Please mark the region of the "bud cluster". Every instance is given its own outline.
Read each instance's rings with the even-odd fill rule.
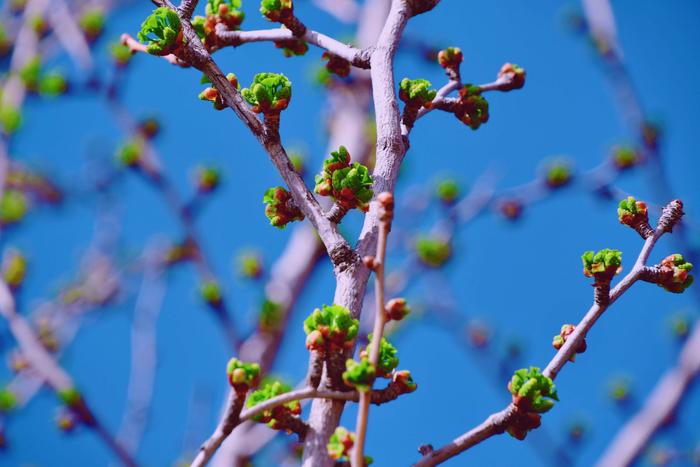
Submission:
[[[230,31],[234,31],[238,30],[245,16],[241,9],[241,0],[208,0],[205,9],[206,17],[196,16],[191,22],[194,29],[202,42],[210,51],[220,45],[216,34],[216,27],[220,24]]]
[[[207,88],[198,95],[199,99],[209,101],[213,103],[213,107],[217,110],[222,110],[226,108],[226,104],[216,88],[212,86]],[[226,77],[230,84],[236,89],[240,89],[240,85],[236,76],[234,73],[228,73]],[[206,75],[202,75],[201,84],[211,83],[210,79]]]
[[[259,364],[255,363],[246,363],[232,357],[227,364],[226,370],[229,383],[239,396],[244,395],[253,387],[256,385],[259,376],[260,368]]]
[[[253,418],[254,421],[267,424],[271,428],[277,430],[284,430],[288,432],[296,431],[293,426],[299,422],[298,417],[301,412],[301,405],[299,401],[295,400],[274,407],[257,414]],[[251,408],[263,402],[290,391],[292,387],[277,380],[271,380],[262,385],[262,387],[252,392],[249,397],[246,403],[247,408]],[[295,419],[297,423],[293,423]]]
[[[549,411],[559,399],[553,381],[542,374],[538,368],[530,367],[517,370],[508,384],[508,389],[512,395],[512,402],[515,407],[516,413],[514,419],[506,430],[510,435],[520,440],[524,439],[529,431],[540,426],[541,422],[540,414]]]
[[[620,223],[632,227],[644,240],[654,234],[654,230],[650,227],[646,203],[636,200],[634,197],[630,196],[629,197],[620,201],[618,209],[618,216]]]
[[[438,268],[443,266],[451,256],[452,253],[449,241],[434,237],[429,237],[425,236],[417,239],[415,243],[416,253],[419,259],[424,265],[435,268]]]
[[[152,12],[144,21],[138,34],[138,39],[143,43],[147,44],[146,51],[153,55],[163,56],[176,52],[184,43],[183,34],[180,19],[176,12],[166,7],[159,7]]]
[[[554,336],[552,343],[553,347],[557,350],[561,349],[564,345],[568,338],[575,330],[575,325],[571,324],[564,324],[561,328],[560,334]],[[587,344],[584,338],[579,345],[576,350],[574,354],[572,354],[569,360],[574,363],[575,357],[577,353],[584,353],[587,348]]]
[[[322,172],[315,177],[315,192],[322,196],[329,196],[346,210],[356,208],[366,213],[369,208],[369,203],[373,196],[372,185],[373,181],[366,166],[357,162],[350,164],[350,155],[344,146],[340,146],[338,150],[331,153],[330,157],[324,160]]]
[[[265,215],[269,219],[270,224],[278,228],[283,229],[289,223],[295,221],[300,221],[304,219],[304,215],[294,201],[290,192],[280,186],[268,188],[264,195],[262,202],[266,204]]]
[[[477,129],[483,124],[488,122],[489,116],[489,106],[488,102],[481,94],[481,89],[477,86],[470,84],[466,84],[459,92],[459,99],[453,108],[453,112],[455,117],[473,130]]]

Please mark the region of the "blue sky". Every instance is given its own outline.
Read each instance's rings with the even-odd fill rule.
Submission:
[[[552,356],[551,338],[564,322],[577,322],[589,307],[592,296],[589,281],[581,275],[580,254],[587,249],[617,248],[623,251],[623,264],[630,265],[642,244],[634,232],[618,224],[614,205],[594,197],[582,185],[575,185],[527,210],[521,223],[511,224],[490,213],[461,228],[455,242],[456,255],[442,274],[425,276],[406,296],[417,301],[439,286],[451,291],[463,320],[478,319],[490,324],[495,336],[487,354],[471,351],[430,320],[415,321],[395,336],[403,368],[411,369],[420,390],[371,412],[368,451],[378,465],[407,465],[418,458],[417,447],[425,443],[441,445],[503,407],[508,398],[503,376],[492,377],[492,359],[514,338],[523,344],[522,365],[544,366]],[[537,7],[515,0],[469,3],[445,0],[433,12],[412,19],[405,34],[439,46],[456,45],[464,50],[463,80],[478,83],[491,81],[504,61],[516,62],[527,69],[527,85],[520,91],[490,96],[491,120],[474,133],[449,115],[434,112],[416,125],[397,193],[415,186],[430,187],[438,175],[450,174],[468,186],[490,167],[500,171],[499,189],[531,181],[543,160],[566,155],[580,171],[599,165],[612,145],[632,140],[616,109],[597,57],[584,39],[568,31],[562,18],[567,6],[553,0],[540,1]],[[196,98],[201,89],[198,74],[147,56],[136,56],[124,84],[125,103],[134,115],[159,115],[164,125],[156,144],[170,176],[182,194],[191,193],[190,170],[202,161],[221,166],[225,183],[197,219],[206,250],[233,303],[237,321],[248,330],[254,327],[255,309],[263,293],[261,287],[236,278],[232,264],[236,253],[249,246],[261,249],[268,264],[280,253],[291,231],[271,228],[263,215],[262,192],[281,181],[257,143],[230,111],[216,112]],[[506,435],[488,440],[448,465],[554,465],[552,445],[569,448],[578,465],[590,465],[677,354],[678,346],[668,328],[673,313],[698,314],[692,294],[673,296],[652,285],[638,284],[610,309],[588,337],[589,350],[556,379],[561,401],[543,420],[549,441],[540,432],[519,443]],[[700,67],[700,3],[677,1],[672,6],[649,0],[614,3],[624,56],[650,116],[664,123],[662,158],[676,196],[684,200],[691,227],[700,225],[696,130],[700,121],[700,94],[695,90]],[[168,273],[168,288],[158,326],[158,371],[148,428],[137,457],[145,465],[171,465],[183,452],[186,436],[202,441],[213,428],[226,387],[223,370],[230,355],[214,319],[198,301],[191,268],[184,267]],[[68,96],[55,101],[29,100],[25,126],[11,144],[11,157],[43,166],[68,188],[86,184],[86,154],[110,155],[123,139],[104,102],[89,96]],[[138,280],[132,281],[118,304],[91,314],[61,361],[112,432],[117,431],[123,411],[130,358],[129,332]],[[16,245],[29,255],[31,272],[20,299],[25,311],[40,298],[51,296],[75,269],[93,230],[96,204],[74,192],[60,210],[45,209],[2,238],[3,246]],[[286,59],[269,44],[253,44],[216,54],[223,71],[234,71],[245,85],[260,71],[284,72],[294,83],[294,99],[281,118],[284,141],[307,150],[312,169],[324,158],[323,92],[308,79],[321,54],[313,49],[303,58]],[[111,455],[85,428],[64,436],[54,427],[55,397],[46,390],[7,424],[9,451],[0,454],[0,465],[106,465]],[[116,189],[124,258],[135,257],[152,237],[178,238],[179,226],[159,196],[136,176],[126,175]],[[294,382],[305,375],[306,353],[301,321],[315,307],[332,300],[333,286],[329,264],[317,267],[297,306],[274,372]],[[695,387],[681,408],[679,422],[655,440],[672,448],[687,449],[700,441],[694,414],[700,413],[700,393]],[[125,31],[134,34],[151,7],[143,3],[122,8],[110,18],[105,36],[94,49],[103,56],[107,41]],[[442,69],[402,52],[396,62],[396,77],[424,77],[441,84]],[[353,32],[305,2],[299,2],[298,14],[309,26],[339,37]],[[616,408],[606,395],[608,381],[616,375],[629,375],[635,397],[629,408]],[[619,189],[658,205],[641,171],[619,179]],[[579,417],[588,421],[590,431],[578,448],[566,445],[566,424]],[[246,29],[268,27],[252,2],[244,1]],[[651,256],[655,261],[675,251],[673,242],[664,238]],[[402,266],[407,252],[394,244],[388,268]],[[193,419],[191,407],[194,393],[207,395]],[[420,230],[430,229],[435,213],[413,224]],[[69,62],[59,57],[56,64],[81,80]],[[354,427],[354,410],[348,408],[342,423]],[[11,349],[11,334],[1,327],[4,349]],[[398,210],[397,225],[410,223]],[[690,239],[698,244],[697,228]]]

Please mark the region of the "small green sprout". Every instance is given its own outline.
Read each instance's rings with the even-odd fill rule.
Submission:
[[[673,293],[683,293],[694,281],[694,277],[688,273],[694,268],[691,263],[687,262],[681,254],[672,254],[663,259],[660,265],[661,272],[665,277],[657,284],[666,290]]]
[[[251,105],[254,112],[263,114],[278,113],[288,107],[292,92],[291,82],[284,74],[266,73],[256,74],[250,87],[242,90],[241,94],[247,102]]]
[[[525,84],[526,70],[515,64],[505,63],[500,70],[498,74],[498,79],[501,83],[499,86],[499,90],[504,91],[509,91],[522,88]]]
[[[557,350],[561,349],[565,343],[569,336],[575,329],[575,325],[571,324],[564,324],[561,328],[560,334],[554,335],[552,343],[553,347]],[[587,344],[584,338],[579,345],[574,354],[572,354],[569,360],[574,363],[575,357],[577,353],[584,353],[587,348]]]
[[[424,236],[416,239],[415,247],[418,258],[424,265],[434,268],[438,268],[443,266],[448,261],[451,256],[451,247],[449,242],[440,238]]]
[[[256,363],[246,363],[232,357],[227,364],[226,371],[228,379],[230,384],[238,394],[244,394],[256,384],[260,371],[260,366]]]
[[[349,310],[341,305],[332,304],[334,305],[323,305],[322,308],[317,308],[308,316],[304,322],[304,330],[308,337],[313,336],[312,343],[315,342],[323,346],[327,343],[331,343],[338,347],[345,349],[351,349],[359,329],[359,321],[353,318]],[[311,350],[323,350],[318,347]],[[307,346],[309,346],[309,341],[307,338]]]
[[[346,371],[341,375],[345,384],[356,389],[361,392],[366,392],[370,390],[376,374],[374,366],[365,358],[358,362],[352,359],[348,359],[346,362]]]
[[[438,181],[436,188],[436,192],[438,197],[440,201],[447,205],[455,204],[461,193],[461,188],[459,183],[455,180],[451,178],[446,178]]]
[[[357,208],[364,212],[369,209],[369,205],[374,193],[372,189],[373,182],[367,167],[357,162],[350,164],[350,154],[344,146],[340,146],[338,150],[333,152],[323,163],[323,171],[315,177],[315,192],[322,196],[329,196],[339,204],[347,209]]]
[[[400,82],[399,89],[399,98],[408,105],[416,107],[430,107],[432,100],[436,97],[437,91],[431,88],[431,84],[430,81],[423,79],[412,79],[405,78]]]
[[[5,190],[0,201],[0,225],[9,225],[18,223],[24,218],[29,208],[29,203],[26,196],[23,192],[15,190]]]
[[[281,304],[272,301],[266,298],[264,299],[260,308],[259,319],[259,328],[265,332],[274,332],[279,330],[282,323],[283,315],[283,308]]]
[[[59,398],[65,406],[74,409],[80,407],[83,403],[83,399],[81,394],[76,388],[72,387],[57,391],[57,394]]]
[[[238,267],[238,271],[241,276],[248,279],[257,279],[261,277],[263,270],[263,262],[259,253],[255,251],[245,251],[240,254],[237,259]]]
[[[409,370],[400,370],[394,372],[392,378],[392,382],[398,386],[403,394],[414,392],[417,388],[417,385],[414,381],[411,374]]]
[[[205,10],[206,16],[216,16],[218,20],[227,26],[229,30],[238,30],[245,16],[243,12],[240,9],[242,4],[241,0],[208,0]]]
[[[588,277],[594,277],[597,282],[609,282],[612,277],[621,271],[622,254],[619,250],[609,249],[604,249],[595,253],[592,251],[587,251],[582,255],[583,269],[584,275]]]
[[[85,10],[80,16],[78,20],[78,23],[81,29],[89,41],[93,41],[97,39],[103,30],[105,22],[105,13],[100,7],[93,7]]]
[[[20,251],[12,249],[6,253],[2,263],[2,276],[4,280],[12,290],[19,288],[22,284],[26,276],[27,268],[27,261]]]
[[[117,150],[116,159],[123,167],[135,168],[139,167],[142,160],[144,150],[143,147],[143,142],[141,138],[134,138],[122,144]]]
[[[22,117],[21,113],[18,108],[8,104],[3,104],[0,108],[0,126],[2,127],[2,131],[7,134],[12,134],[16,132],[19,128],[22,122]]]
[[[630,196],[620,201],[617,212],[620,223],[630,226],[636,231],[645,239],[654,234],[654,232],[649,223],[647,207],[646,203],[636,200],[634,197]]]
[[[544,413],[550,410],[554,405],[555,401],[559,400],[554,383],[551,379],[543,375],[538,367],[530,367],[516,370],[508,385],[508,389],[512,394],[514,404],[521,408],[538,413]]]
[[[212,280],[204,281],[200,286],[200,295],[204,302],[208,305],[213,308],[219,308],[222,304],[222,294],[221,289],[218,283]]]
[[[109,51],[112,58],[115,63],[118,67],[123,67],[127,65],[132,57],[134,52],[126,45],[119,42],[114,42],[109,45]]]
[[[352,447],[354,446],[355,437],[354,433],[350,432],[345,428],[339,425],[329,439],[327,446],[328,455],[333,459],[337,461],[346,460],[350,459]]]
[[[544,175],[546,185],[550,188],[553,189],[562,187],[568,184],[573,178],[572,171],[569,163],[563,159],[559,161],[553,161],[545,166]]]
[[[264,194],[263,201],[266,205],[265,214],[269,220],[271,225],[276,227],[282,229],[289,223],[295,221],[300,221],[304,219],[304,215],[292,199],[291,193],[281,186],[277,186],[268,189]]]
[[[200,166],[196,168],[195,179],[197,191],[201,194],[207,194],[212,192],[219,186],[221,179],[221,175],[218,168],[211,166]]]
[[[207,88],[199,94],[198,99],[212,102],[213,106],[216,110],[222,110],[226,108],[226,104],[215,87],[212,86]],[[236,89],[240,89],[239,81],[234,73],[228,73],[226,77],[230,84]],[[203,75],[201,80],[202,84],[211,82],[206,75]]]
[[[176,12],[166,7],[159,7],[152,12],[141,25],[141,29],[138,35],[138,39],[143,43],[147,44],[146,52],[155,55],[167,55],[176,51],[184,42],[180,20]]]
[[[463,55],[461,49],[456,47],[449,47],[439,51],[437,56],[438,62],[442,68],[449,69],[447,68],[455,69],[459,67],[463,60]]]
[[[34,56],[25,63],[19,70],[19,77],[27,89],[33,91],[38,91],[41,71],[41,61],[38,56]]]
[[[489,102],[482,96],[480,87],[470,84],[466,84],[459,92],[460,97],[459,101],[453,110],[455,117],[468,126],[473,130],[478,129],[483,124],[487,123],[489,119]]]
[[[293,0],[261,0],[260,12],[267,20],[274,22],[282,22],[287,18],[293,15]]]
[[[63,74],[57,71],[53,71],[46,74],[40,78],[38,89],[41,95],[52,97],[63,94],[68,90],[68,83]]]
[[[252,420],[260,423],[264,423],[274,429],[281,428],[277,420],[285,415],[298,416],[301,412],[301,405],[299,401],[295,400],[264,411],[255,415]],[[277,380],[270,380],[262,385],[259,389],[251,393],[246,402],[246,406],[250,408],[275,397],[290,391],[292,387]]]
[[[387,302],[385,311],[389,320],[399,321],[406,317],[410,312],[411,310],[404,298],[393,298]]]
[[[5,388],[0,389],[0,412],[5,413],[9,412],[16,407],[18,403],[18,399],[16,394],[11,390],[5,387]]]
[[[612,159],[613,163],[618,170],[627,170],[639,164],[642,158],[638,151],[631,147],[627,146],[617,146],[612,148]]]
[[[391,376],[391,372],[399,365],[399,359],[397,356],[398,351],[383,335],[380,342],[379,356],[378,358],[376,372],[377,376],[387,378]],[[360,354],[361,359],[369,359],[369,349],[371,346],[373,335],[370,333],[368,336],[368,346]]]

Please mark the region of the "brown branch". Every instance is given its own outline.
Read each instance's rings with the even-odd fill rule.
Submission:
[[[693,331],[683,347],[674,366],[668,369],[657,383],[639,411],[625,423],[595,465],[600,467],[627,466],[633,464],[640,455],[653,436],[662,426],[670,421],[691,384],[697,377],[700,372],[700,323],[694,326]]]
[[[377,251],[372,262],[374,266],[375,282],[375,313],[374,326],[371,344],[369,350],[369,362],[376,370],[380,355],[380,347],[387,318],[385,300],[385,266],[387,241],[393,217],[394,203],[393,195],[387,192],[378,195],[379,211],[379,232],[377,244]],[[355,442],[351,460],[354,467],[364,467],[364,445],[366,436],[369,412],[370,396],[369,392],[373,385],[373,380],[369,385],[369,391],[361,391],[356,424]]]
[[[275,29],[244,31],[227,31],[223,25],[218,25],[216,31],[216,36],[222,45],[235,47],[245,43],[271,41],[282,41],[296,39],[301,39],[346,60],[358,68],[367,69],[370,67],[369,59],[370,51],[356,48],[336,40],[319,32],[307,29],[303,36],[299,37],[295,36],[290,29]]]
[[[423,467],[437,465],[457,455],[475,445],[494,435],[503,433],[505,429],[516,416],[515,407],[512,403],[505,409],[490,416],[478,426],[457,438],[450,443],[439,449],[430,451],[419,461],[414,465]],[[605,306],[594,303],[575,329],[549,363],[542,373],[546,376],[554,380],[559,372],[576,352],[579,346],[595,323],[603,314],[609,305]],[[653,235],[646,240],[632,269],[615,287],[610,294],[609,304],[613,303],[631,287],[639,278],[651,252],[659,238],[667,232],[667,227],[660,222]],[[673,201],[665,208],[661,220],[669,216],[669,212],[674,209],[677,202]]]

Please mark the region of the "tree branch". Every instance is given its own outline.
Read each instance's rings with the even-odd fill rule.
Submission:
[[[594,303],[581,321],[577,324],[573,333],[569,335],[566,341],[546,367],[542,374],[554,380],[558,373],[576,352],[579,346],[595,323],[600,318],[607,308],[631,287],[638,279],[654,246],[660,237],[668,231],[663,221],[667,214],[677,206],[677,201],[672,201],[664,210],[658,226],[655,230],[653,235],[647,238],[632,269],[616,286],[610,293],[608,305],[604,306]],[[516,407],[511,403],[505,409],[490,416],[478,426],[457,438],[447,445],[439,449],[430,451],[419,461],[414,465],[422,467],[437,465],[457,455],[475,445],[494,435],[503,433],[516,415]]]

